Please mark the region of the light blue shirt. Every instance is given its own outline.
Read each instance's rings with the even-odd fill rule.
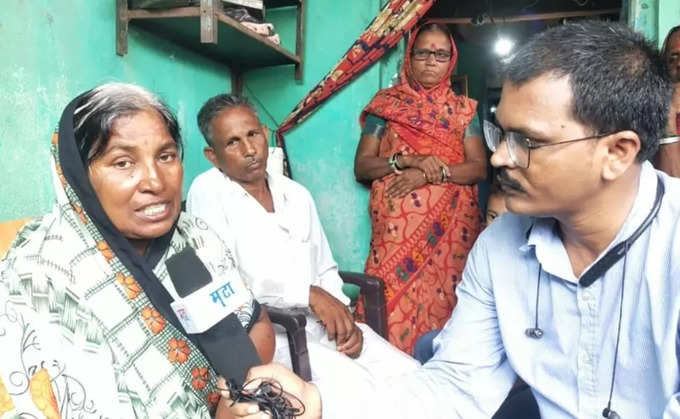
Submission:
[[[352,401],[353,405],[371,407],[337,417],[466,418],[491,417],[505,398],[518,375],[532,388],[543,418],[601,417],[609,396],[619,315],[624,259],[620,260],[588,288],[579,286],[563,244],[556,232],[554,218],[539,219],[505,214],[481,234],[469,256],[461,283],[457,289],[458,302],[450,320],[435,341],[435,357],[419,370],[389,383],[360,383],[351,390],[365,402]],[[678,389],[679,379],[675,347],[680,301],[680,256],[680,232],[680,181],[661,174],[665,194],[657,217],[629,250],[626,260],[623,318],[612,404],[612,408],[624,419],[660,417]],[[610,247],[628,238],[649,214],[655,200],[657,173],[648,162],[642,165],[638,195],[630,213]],[[325,419],[344,409],[338,395],[324,393],[325,383],[319,383]],[[539,262],[542,266],[537,322],[545,334],[540,340],[527,337],[524,330],[534,325]]]

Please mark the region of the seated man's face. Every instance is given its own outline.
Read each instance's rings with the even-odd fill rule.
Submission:
[[[255,114],[248,108],[244,106],[238,106],[224,110],[213,119],[211,124],[212,136],[212,146],[204,148],[204,154],[212,163],[232,180],[242,185],[259,183],[265,179],[268,153],[268,133]]]

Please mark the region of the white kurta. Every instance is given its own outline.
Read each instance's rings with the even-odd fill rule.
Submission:
[[[365,325],[360,323],[364,336],[364,348],[356,362],[336,351],[334,342],[329,342],[322,326],[309,308],[309,292],[312,285],[319,286],[347,305],[350,301],[342,292],[342,282],[310,193],[301,185],[281,175],[268,173],[267,180],[272,194],[275,212],[269,213],[247,191],[214,168],[198,176],[191,185],[187,199],[187,211],[205,220],[237,254],[240,271],[259,302],[274,306],[304,310],[307,316],[307,339],[313,378],[339,378],[344,376],[356,378],[351,372],[356,369],[356,374],[368,373],[379,376],[394,376],[417,367],[417,362],[391,345]],[[277,335],[275,360],[291,366],[287,338],[283,329],[277,327]]]

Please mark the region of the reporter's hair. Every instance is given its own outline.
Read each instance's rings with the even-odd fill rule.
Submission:
[[[664,61],[656,48],[643,37],[623,24],[599,21],[583,21],[576,23],[569,23],[552,28],[534,36],[511,57],[504,67],[504,81],[520,85],[542,75],[549,74],[559,78],[568,76],[573,98],[571,111],[575,119],[593,130],[595,135],[628,130],[636,132],[641,141],[641,148],[636,159],[641,162],[653,156],[658,148],[658,139],[664,135],[672,91],[672,85],[665,68]]]
[[[245,107],[258,116],[257,110],[255,108],[245,97],[233,94],[222,94],[209,98],[201,108],[197,116],[197,122],[200,130],[205,140],[210,147],[213,141],[212,134],[212,122],[215,117],[224,110],[240,106]]]
[[[125,83],[112,82],[100,85],[85,93],[79,101],[74,112],[73,121],[75,139],[81,159],[86,167],[103,153],[112,134],[113,125],[118,118],[131,116],[138,112],[148,110],[156,111],[159,115],[173,140],[177,145],[181,157],[183,148],[179,125],[175,116],[168,106],[155,95],[149,91],[137,85]]]

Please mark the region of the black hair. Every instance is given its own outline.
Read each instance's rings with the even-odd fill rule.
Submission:
[[[568,77],[573,98],[572,111],[574,118],[599,134],[612,133],[625,130],[633,130],[639,137],[642,144],[637,159],[640,163],[656,154],[659,139],[664,135],[672,91],[672,85],[665,69],[664,61],[656,48],[640,34],[622,24],[598,21],[583,21],[576,23],[569,23],[552,28],[536,35],[517,51],[506,64],[504,70],[504,81],[516,84],[522,84],[549,72],[557,77]]]
[[[137,85],[124,83],[108,83],[99,86],[85,93],[77,103],[73,118],[74,133],[76,145],[83,163],[87,167],[103,153],[111,136],[114,122],[121,117],[131,116],[138,112],[146,110],[154,110],[158,113],[172,138],[177,145],[181,157],[182,155],[183,147],[179,125],[175,116],[164,102],[149,91]]]
[[[669,43],[671,38],[676,32],[680,31],[680,25],[678,25],[670,29],[665,39],[661,50],[661,54],[664,59],[667,58],[668,48],[670,47]]]
[[[428,32],[434,32],[438,31],[444,34],[448,37],[451,36],[451,33],[446,25],[440,23],[434,22],[430,22],[423,25],[419,30],[418,35]]]
[[[212,122],[215,117],[224,110],[240,106],[248,108],[251,111],[257,116],[257,111],[251,103],[244,97],[233,94],[220,94],[209,99],[201,108],[197,116],[197,121],[199,128],[207,143],[210,147],[212,144]]]
[[[438,32],[442,33],[446,36],[447,40],[451,40],[451,33],[447,26],[443,24],[435,22],[427,23],[420,27],[416,39],[425,33],[432,32]]]

